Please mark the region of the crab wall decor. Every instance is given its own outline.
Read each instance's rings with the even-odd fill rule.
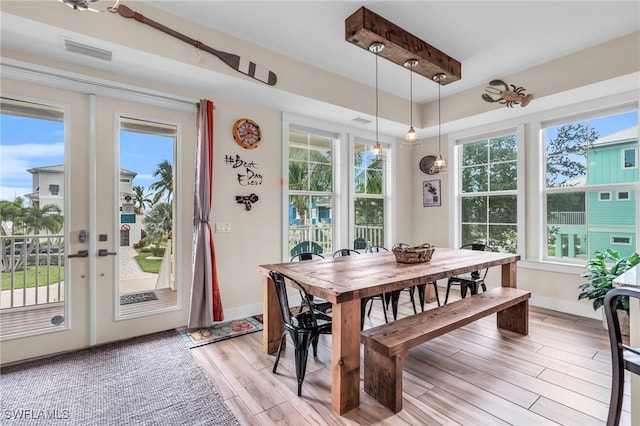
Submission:
[[[259,199],[259,198],[256,194],[252,193],[251,195],[247,196],[246,195],[242,196],[237,196],[235,197],[238,204],[244,204],[245,208],[245,210],[250,211],[252,207],[252,203],[256,203]]]
[[[482,99],[488,102],[493,103],[498,102],[512,108],[514,104],[520,104],[521,108],[528,105],[532,99],[532,94],[525,94],[525,89],[522,87],[517,87],[514,85],[509,85],[503,81],[497,79],[489,82],[489,86],[484,90],[488,93],[482,94]],[[499,96],[496,99],[495,96]]]

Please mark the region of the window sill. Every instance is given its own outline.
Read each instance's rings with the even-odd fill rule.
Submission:
[[[566,274],[579,275],[585,272],[586,267],[585,265],[571,264],[562,263],[558,262],[544,261],[535,261],[526,260],[518,262],[518,267],[528,269],[541,270],[549,272],[565,273]]]

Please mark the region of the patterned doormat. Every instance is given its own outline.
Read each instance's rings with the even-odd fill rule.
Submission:
[[[259,331],[263,329],[261,320],[263,315],[220,323],[209,327],[184,330],[179,332],[183,341],[188,348],[193,348],[217,342],[223,340]]]
[[[120,296],[120,305],[124,305],[143,302],[153,300],[159,300],[154,292],[145,292],[143,293],[139,293],[125,294]]]

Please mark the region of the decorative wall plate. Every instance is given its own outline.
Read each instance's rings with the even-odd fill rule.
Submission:
[[[419,167],[420,169],[423,173],[431,175],[436,174],[440,171],[434,168],[434,163],[437,157],[429,155],[422,158],[419,163]]]
[[[235,140],[237,144],[246,149],[253,149],[259,146],[261,142],[261,130],[257,123],[250,119],[246,118],[243,118],[235,122],[232,132]]]

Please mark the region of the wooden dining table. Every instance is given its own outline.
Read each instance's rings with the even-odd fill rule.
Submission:
[[[360,299],[483,269],[501,265],[501,285],[505,287],[516,287],[516,266],[521,257],[515,254],[444,248],[437,248],[429,262],[410,264],[398,263],[392,252],[374,253],[304,261],[260,265],[257,272],[264,277],[263,290],[263,350],[268,353],[276,353],[283,328],[283,321],[274,284],[269,277],[269,272],[273,270],[284,274],[299,282],[312,295],[326,299],[332,303],[332,350],[331,369],[332,373],[331,390],[332,408],[341,415],[359,406],[360,378]]]

